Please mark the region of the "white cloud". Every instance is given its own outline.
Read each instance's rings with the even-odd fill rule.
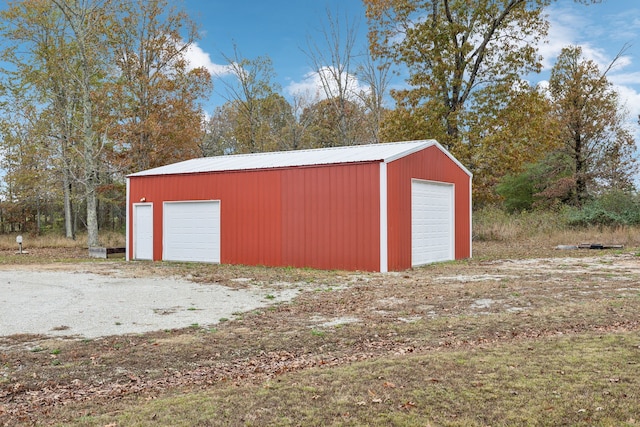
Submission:
[[[575,28],[585,25],[579,17],[570,13],[567,9],[559,8],[561,7],[550,6],[547,10],[549,23],[550,25],[546,42],[539,45],[539,52],[543,58],[542,64],[544,70],[550,70],[555,62],[555,60],[563,48],[567,46],[575,43],[576,35],[574,31]]]
[[[634,89],[630,87],[621,85],[614,85],[615,90],[618,92],[622,105],[627,109],[630,115],[630,122],[636,123],[638,119],[638,115],[640,114],[640,93]]]
[[[593,61],[603,70],[607,68],[622,49],[626,49],[626,53],[617,60],[613,70],[617,70],[632,66],[633,42],[639,37],[640,23],[638,16],[639,10],[626,9],[622,12],[608,11],[620,5],[594,5],[586,6],[577,2],[572,2],[559,6],[555,4],[547,8],[548,18],[550,24],[548,40],[547,44],[540,46],[540,51],[544,58],[544,70],[549,70],[563,47],[571,45],[581,46],[585,58]]]
[[[636,85],[640,83],[640,71],[634,71],[632,72],[623,72],[612,74],[609,78],[612,83],[619,85]]]
[[[548,18],[550,25],[548,37],[548,41],[539,46],[539,51],[543,58],[543,69],[549,71],[553,66],[557,57],[563,48],[572,45],[581,47],[584,58],[594,61],[602,70],[609,66],[624,44],[622,44],[613,51],[606,41],[606,36],[612,32],[608,22],[599,22],[595,23],[581,14],[589,11],[585,5],[573,4],[569,6],[562,7],[553,5],[547,8]],[[616,68],[625,67],[631,64],[631,59],[627,56],[623,56],[616,62]]]
[[[300,81],[291,81],[285,88],[285,92],[291,96],[300,96],[313,102],[316,102],[327,98],[329,94],[339,94],[339,88],[334,76],[338,75],[334,67],[326,66],[317,71],[313,71],[306,73]],[[369,93],[369,88],[360,82],[354,74],[346,74],[342,76],[342,85],[346,87],[350,100],[357,101],[360,94]],[[326,88],[323,82],[327,82],[328,88]]]
[[[191,69],[202,67],[206,68],[214,77],[223,77],[232,73],[227,65],[215,64],[211,59],[209,53],[205,52],[197,43],[192,43],[189,47],[186,53],[186,59],[188,60]]]
[[[612,83],[614,89],[618,94],[621,107],[625,109],[628,114],[627,120],[627,124],[636,141],[640,141],[640,129],[637,125],[640,112],[640,94],[638,91],[638,83],[640,83],[640,72],[616,72],[630,65],[632,62],[626,63],[622,60],[620,65],[613,68],[611,73],[607,75],[608,80]]]
[[[321,80],[319,74],[315,72],[307,72],[300,81],[291,81],[284,89],[287,94],[291,96],[301,96],[306,99],[322,99],[323,93]]]

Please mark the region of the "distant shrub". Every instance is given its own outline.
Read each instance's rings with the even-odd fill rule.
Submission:
[[[614,190],[603,194],[586,203],[580,208],[573,208],[568,211],[567,220],[568,224],[574,227],[601,226],[607,226],[612,227],[632,225],[640,225],[640,201],[638,195],[627,191]]]
[[[534,196],[535,191],[533,181],[528,170],[523,173],[516,175],[508,175],[504,177],[496,189],[497,193],[503,198],[503,203],[506,210],[510,213],[526,211],[532,208],[534,201]]]
[[[555,210],[570,201],[575,190],[575,179],[572,172],[571,161],[564,153],[552,152],[536,163],[531,163],[524,165],[524,170],[517,174],[504,176],[496,188],[496,192],[501,196],[504,208],[510,213],[544,209],[549,210]]]

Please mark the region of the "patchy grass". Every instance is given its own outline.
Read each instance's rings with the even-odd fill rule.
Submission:
[[[532,342],[517,342],[459,350],[416,354],[395,355],[332,368],[316,367],[253,384],[222,383],[203,391],[183,390],[158,398],[141,397],[125,402],[112,414],[96,416],[86,415],[74,420],[75,425],[102,426],[110,424],[146,426],[167,425],[181,426],[202,425],[215,426],[238,425],[256,426],[333,425],[442,425],[471,426],[506,425],[637,425],[639,390],[640,342],[636,333],[615,333],[551,337]]]
[[[63,250],[65,264],[53,256],[17,257],[23,268],[70,268],[108,274],[178,276],[204,283],[220,283],[231,288],[260,287],[268,299],[270,289],[293,285],[303,290],[293,302],[272,305],[269,309],[238,313],[210,330],[195,324],[183,329],[87,340],[62,339],[25,335],[0,337],[0,425],[74,425],[81,426],[170,425],[174,426],[261,425],[447,425],[464,426],[507,425],[639,425],[640,355],[640,265],[635,246],[621,251],[556,251],[535,237],[521,241],[487,240],[474,245],[475,259],[437,264],[390,274],[331,272],[303,269],[87,260],[85,252],[73,262],[73,249]]]
[[[18,249],[18,245],[16,242],[16,237],[21,234],[23,238],[23,249],[26,250],[48,248],[88,248],[86,234],[78,234],[75,239],[68,239],[62,235],[52,233],[40,235],[34,235],[27,233],[13,233],[11,234],[0,234],[0,250],[5,251],[14,251]],[[106,247],[125,247],[125,237],[123,233],[113,232],[101,232],[99,238],[101,244]]]
[[[50,234],[38,236],[34,236],[27,234],[23,235],[23,254],[18,254],[19,247],[16,241],[16,234],[0,234],[0,265],[19,265],[63,263],[77,263],[89,261],[96,262],[101,260],[89,259],[86,235],[80,235],[74,240],[58,235]],[[100,242],[107,247],[125,247],[125,237],[120,233],[106,232],[100,234]]]
[[[527,212],[511,215],[496,209],[485,209],[479,212],[474,212],[473,223],[474,251],[486,242],[495,248],[499,248],[506,257],[527,257],[536,256],[558,245],[576,245],[582,243],[618,244],[627,247],[640,247],[640,226],[572,228],[567,226],[565,215],[550,211],[536,212]],[[485,256],[493,256],[482,251]]]

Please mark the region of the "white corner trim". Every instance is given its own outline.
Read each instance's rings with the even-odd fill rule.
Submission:
[[[131,261],[130,254],[130,229],[129,222],[131,218],[132,212],[129,210],[134,209],[130,205],[130,178],[126,177],[126,201],[125,224],[125,240],[126,238],[125,245],[125,261]]]
[[[380,195],[380,272],[388,273],[388,224],[387,209],[388,205],[387,196],[387,162],[380,162],[380,183],[379,187]]]
[[[469,228],[470,226],[469,235],[469,258],[473,258],[473,209],[472,200],[473,202],[472,193],[472,175],[469,178]]]

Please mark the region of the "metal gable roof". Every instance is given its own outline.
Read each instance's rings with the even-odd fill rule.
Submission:
[[[472,175],[435,140],[414,141],[363,145],[301,150],[217,156],[192,159],[131,174],[130,177],[181,174],[265,169],[303,166],[309,166],[378,161],[383,162],[389,162],[434,145],[438,147],[463,169],[467,174]]]

